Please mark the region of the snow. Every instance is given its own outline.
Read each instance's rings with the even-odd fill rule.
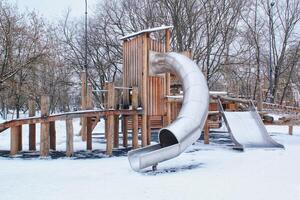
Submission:
[[[254,200],[278,199],[293,200],[300,199],[300,127],[294,127],[294,136],[288,135],[288,127],[282,126],[267,126],[268,131],[274,140],[284,145],[286,149],[248,149],[244,152],[235,151],[230,148],[227,143],[223,144],[222,141],[228,140],[227,133],[217,133],[220,137],[213,139],[211,145],[204,145],[201,140],[187,149],[182,155],[159,165],[157,172],[137,173],[131,170],[126,156],[97,159],[72,159],[68,158],[52,159],[30,159],[23,160],[19,158],[0,158],[0,199],[19,200],[53,200],[62,199],[66,200],[89,199],[129,200],[140,199],[171,200],[195,199],[218,200],[222,199],[227,200]],[[64,122],[58,122],[56,126],[57,130],[58,149],[65,150],[65,131]],[[0,150],[9,149],[9,129],[0,134]],[[85,145],[77,135],[75,145],[76,150],[85,149]],[[98,140],[94,140],[93,148],[105,148]],[[100,123],[95,132],[103,132],[103,123]],[[79,131],[79,121],[74,121],[74,130]],[[24,126],[23,130],[24,138],[26,137],[28,127]],[[25,149],[28,145],[28,140],[24,139],[23,144]]]
[[[172,26],[166,26],[162,25],[164,26],[158,27],[145,29],[134,33],[129,34],[121,38],[121,40],[129,39],[129,38],[139,35],[143,33],[152,32],[160,31],[161,30],[171,29],[174,27]]]

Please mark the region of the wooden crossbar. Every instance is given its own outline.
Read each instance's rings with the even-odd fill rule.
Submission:
[[[69,119],[85,117],[89,117],[98,116],[102,117],[110,115],[129,115],[127,116],[139,114],[138,115],[144,114],[142,110],[133,110],[122,109],[118,110],[88,110],[72,112],[68,112],[64,113],[51,115],[46,117],[31,117],[7,121],[1,124],[0,125],[0,130],[5,129],[16,126],[18,126],[26,124],[30,124],[43,123],[56,121]]]

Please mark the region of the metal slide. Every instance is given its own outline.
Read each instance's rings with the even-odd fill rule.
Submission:
[[[149,146],[141,149],[133,150],[128,153],[128,157],[132,170],[139,171],[147,167],[154,166],[159,163],[173,158],[181,154],[185,149],[196,141],[200,136],[206,120],[208,113],[209,97],[209,93],[206,80],[198,66],[190,59],[178,53],[158,53],[150,52],[150,74],[154,75],[169,72],[176,74],[182,82],[184,94],[182,107],[177,117],[174,122],[159,131],[159,144]]]
[[[270,137],[263,123],[261,118],[253,106],[252,111],[240,112],[231,112],[223,111],[223,116],[229,133],[233,142],[236,146],[233,148],[242,150],[245,148],[256,148],[254,147],[263,148],[284,148],[284,146],[278,143]]]

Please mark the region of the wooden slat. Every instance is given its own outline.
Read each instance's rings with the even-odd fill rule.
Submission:
[[[204,128],[204,144],[209,144],[209,127],[208,120],[206,120]]]
[[[40,142],[40,156],[44,157],[49,155],[49,146],[50,148],[49,141],[49,122],[42,122],[41,125]],[[41,117],[47,117],[49,114],[49,110],[48,112],[49,106],[49,97],[47,96],[42,96],[41,99]]]
[[[119,148],[119,116],[117,115],[113,116],[115,117],[114,126],[114,138],[113,136],[114,142],[113,142],[114,144],[114,148]]]
[[[293,135],[293,126],[288,126],[288,131],[289,135]]]
[[[29,150],[35,151],[36,149],[36,125],[34,124],[30,124],[29,127]],[[29,117],[34,117],[35,115],[35,101],[32,99],[30,99],[28,103],[29,111]]]
[[[73,142],[74,138],[73,140],[74,134],[73,127],[73,123],[72,119],[67,119],[66,122],[66,135],[67,133],[66,138],[66,156],[70,157],[73,156],[73,151],[74,153],[73,146]]]
[[[127,148],[128,146],[128,118],[127,116],[123,116],[122,125],[123,141],[123,147]]]
[[[108,155],[112,155],[113,145],[113,141],[114,125],[114,117],[113,115],[109,115],[107,118],[107,127],[108,125],[107,129],[108,133],[107,131],[106,146],[106,154]]]
[[[151,128],[151,119],[152,118],[148,117],[147,125],[148,129],[147,134],[147,145],[150,145],[151,143],[151,139],[152,135],[151,130],[152,126]]]
[[[108,120],[107,125],[109,127],[107,127],[106,150],[106,154],[108,155],[112,155],[113,143],[113,139],[115,124],[114,115],[108,115],[107,120]],[[108,109],[115,109],[115,92],[114,85],[113,83],[109,83],[107,84],[108,96],[108,105],[107,103]]]
[[[81,92],[81,108],[82,110],[86,110],[87,108],[87,87],[86,76],[87,76],[85,72],[81,72],[81,85],[82,83]],[[80,132],[83,141],[86,141],[86,132],[87,134],[86,126],[87,120],[84,116],[81,120],[81,128]]]
[[[144,111],[144,113],[142,117],[142,145],[143,147],[147,145],[147,133],[148,129],[147,124],[148,126],[148,119],[147,121],[148,115],[148,111],[149,113],[148,106],[148,53],[149,51],[148,50],[149,34],[147,33],[143,35],[143,63],[142,68],[143,66],[143,71],[142,75],[143,81],[142,88],[143,86],[142,95],[142,104]]]
[[[134,149],[138,148],[139,144],[138,146],[138,115],[133,115],[132,118],[132,127],[133,125],[132,132],[132,143],[133,149]],[[136,87],[134,87],[132,91],[132,109],[135,110],[138,108],[138,88]]]
[[[86,146],[87,150],[92,150],[92,130],[93,132],[92,128],[93,124],[92,117],[87,117],[86,120],[87,120],[86,127],[87,132],[86,133]]]
[[[22,146],[23,148],[22,142],[23,138],[22,137],[23,133],[22,135],[22,126],[18,126],[17,129],[18,127],[18,135],[19,133],[18,140],[18,150],[21,151],[22,151]]]
[[[50,125],[49,129],[51,130],[49,130],[50,134],[50,149],[55,150],[56,150],[56,134],[55,125],[55,121],[53,121],[49,123],[49,127]]]
[[[18,143],[20,135],[19,134],[19,129],[20,131],[19,127],[12,127],[11,130],[11,138],[10,151],[10,155],[16,155],[18,153],[19,149],[19,143]]]

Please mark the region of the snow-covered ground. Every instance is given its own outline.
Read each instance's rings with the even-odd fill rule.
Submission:
[[[159,165],[157,172],[137,173],[131,170],[126,156],[97,159],[73,159],[65,158],[44,160],[40,159],[0,158],[0,200],[47,200],[108,199],[123,200],[130,199],[181,200],[185,199],[226,200],[264,200],[275,199],[296,200],[300,199],[300,127],[295,127],[293,136],[287,135],[288,127],[267,126],[268,130],[274,139],[285,146],[285,150],[277,149],[248,149],[244,152],[235,151],[226,145],[226,137],[216,137],[210,145],[204,145],[199,141],[180,156]],[[65,132],[64,121],[56,124],[57,130],[58,150],[65,150]],[[9,131],[0,134],[0,150],[9,150]],[[75,150],[85,149],[85,144],[81,142],[78,135],[75,139]],[[28,127],[24,126],[23,131],[24,139],[23,144],[25,151],[28,147],[27,132]],[[95,139],[92,147],[97,148],[106,148]],[[79,122],[74,120],[74,130],[79,131]],[[95,132],[103,132],[103,126],[101,122]],[[219,133],[214,136],[227,134]],[[37,134],[37,141],[39,141],[39,134]]]

